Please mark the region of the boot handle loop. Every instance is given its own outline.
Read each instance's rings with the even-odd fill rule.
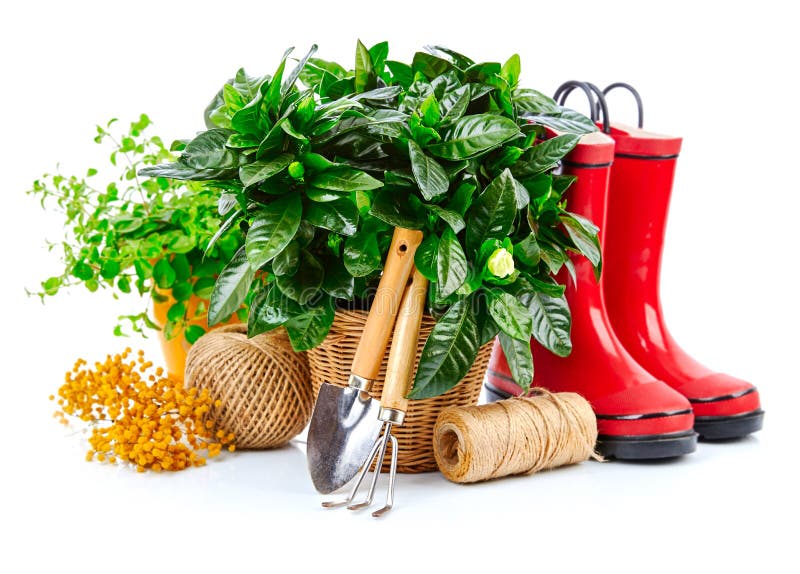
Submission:
[[[643,104],[639,92],[632,86],[624,82],[616,82],[607,86],[602,92],[604,96],[614,89],[618,88],[622,88],[630,92],[636,101],[638,114],[638,128],[643,129]]]
[[[603,132],[607,134],[611,133],[610,125],[607,106],[603,92],[595,85],[591,83],[572,80],[562,83],[556,91],[553,98],[562,106],[565,104],[567,98],[575,88],[580,88],[585,93],[590,104],[590,117],[593,122],[597,122],[600,115],[602,115],[603,121]]]

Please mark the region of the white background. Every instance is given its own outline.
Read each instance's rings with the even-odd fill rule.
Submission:
[[[707,3],[441,2],[164,2],[27,2],[4,3],[0,20],[0,161],[3,183],[0,223],[2,258],[2,451],[0,455],[0,570],[26,572],[45,565],[65,571],[297,571],[306,567],[329,571],[399,570],[493,572],[508,570],[545,571],[787,572],[797,567],[796,429],[800,306],[797,302],[798,121],[796,20],[783,2]],[[502,60],[517,51],[523,59],[522,84],[550,93],[565,79],[587,79],[601,85],[624,79],[638,87],[645,100],[647,129],[684,136],[665,249],[662,287],[665,312],[676,339],[706,364],[758,384],[767,413],[765,431],[738,443],[707,445],[680,461],[654,464],[590,463],[538,475],[466,487],[450,484],[437,474],[399,477],[397,509],[381,521],[343,511],[323,511],[306,474],[302,444],[271,452],[236,453],[201,469],[157,475],[83,462],[82,437],[68,436],[50,417],[53,406],[47,399],[76,357],[99,358],[130,343],[110,336],[115,316],[138,305],[80,291],[42,304],[23,293],[57,270],[57,260],[44,249],[44,239],[59,237],[59,219],[43,214],[24,192],[36,176],[60,163],[66,173],[104,164],[104,154],[92,141],[95,124],[116,116],[127,122],[147,111],[165,139],[186,137],[203,128],[201,111],[218,88],[240,65],[255,73],[271,73],[286,46],[320,45],[319,56],[351,63],[357,36],[368,45],[388,38],[392,57],[406,61],[424,44],[441,43],[481,60]],[[621,93],[611,99],[614,118],[634,122],[632,104]],[[153,339],[141,343],[153,359],[159,353]]]

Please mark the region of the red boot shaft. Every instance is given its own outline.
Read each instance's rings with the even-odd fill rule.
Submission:
[[[605,300],[614,332],[634,359],[648,371],[680,392],[691,400],[696,417],[715,417],[737,415],[759,410],[759,397],[754,387],[745,381],[711,371],[684,352],[671,336],[665,325],[659,295],[661,259],[671,192],[681,140],[632,129],[613,129],[612,134],[616,143],[616,155],[612,169],[605,239],[603,285]]]

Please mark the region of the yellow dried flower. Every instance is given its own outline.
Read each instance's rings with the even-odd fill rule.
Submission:
[[[92,432],[88,440],[91,448],[86,455],[86,461],[128,462],[136,466],[137,473],[147,470],[177,470],[206,464],[206,457],[211,458],[220,454],[224,445],[234,440],[233,434],[220,429],[214,430],[214,421],[206,418],[212,406],[219,406],[220,401],[213,399],[207,389],[185,389],[181,383],[162,376],[165,371],[159,366],[152,375],[153,364],[145,359],[143,351],[138,351],[134,360],[131,349],[126,349],[123,353],[106,357],[105,362],[96,362],[91,369],[85,359],[78,359],[70,372],[65,374],[64,383],[58,390],[60,410],[53,415],[61,424],[67,424],[67,415],[90,423]],[[233,452],[232,443],[227,449]]]

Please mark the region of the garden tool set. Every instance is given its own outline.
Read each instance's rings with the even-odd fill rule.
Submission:
[[[347,505],[348,509],[357,510],[371,505],[387,448],[388,443],[391,442],[391,461],[387,497],[385,506],[371,514],[378,517],[390,510],[393,504],[395,478],[397,470],[398,441],[392,434],[393,425],[399,426],[403,424],[408,406],[408,400],[405,396],[409,393],[413,373],[416,348],[427,292],[428,281],[422,274],[415,270],[412,283],[406,288],[398,315],[388,359],[386,374],[380,404],[378,420],[382,422],[383,430],[381,437],[377,439],[363,465],[363,469],[348,498],[339,502],[327,502],[322,505],[329,508]],[[353,502],[373,462],[374,472],[366,499],[358,504]]]
[[[601,92],[594,84],[567,81],[555,95],[563,100],[574,89],[581,89],[590,97],[593,120],[598,121],[598,110],[603,114],[602,132],[584,136],[563,162],[564,172],[579,177],[566,196],[571,209],[599,224],[603,266],[602,279],[597,283],[587,260],[573,258],[576,281],[568,283],[566,295],[572,314],[573,352],[565,359],[543,351],[536,341],[531,341],[536,367],[534,383],[554,391],[575,391],[589,400],[598,419],[598,448],[603,455],[624,459],[645,459],[671,457],[695,451],[697,435],[707,439],[737,438],[761,429],[764,420],[755,386],[727,375],[712,372],[685,353],[672,338],[664,323],[659,296],[660,263],[670,195],[681,139],[642,131],[641,98],[628,84],[614,83]],[[639,107],[638,129],[609,123],[605,94],[619,86],[631,90]],[[523,393],[512,380],[508,365],[499,345],[495,344],[486,387],[495,400]]]
[[[414,254],[422,239],[422,232],[396,228],[385,266],[353,363],[348,387],[343,388],[327,383],[322,385],[317,399],[309,429],[307,454],[309,471],[313,482],[318,491],[324,494],[331,493],[348,483],[362,467],[368,470],[370,461],[380,449],[380,456],[370,493],[370,503],[380,471],[393,424],[402,424],[405,410],[405,396],[413,367],[413,355],[404,356],[414,352],[426,290],[418,277],[407,287],[414,262]],[[387,373],[386,385],[383,390],[384,400],[379,404],[366,394],[377,377],[404,293],[402,317],[395,335],[403,334],[402,348],[397,348],[392,377]],[[383,513],[390,508],[394,473],[392,473],[389,499]],[[396,467],[397,447],[393,439],[392,457]],[[381,437],[381,430],[385,422],[386,426]]]

